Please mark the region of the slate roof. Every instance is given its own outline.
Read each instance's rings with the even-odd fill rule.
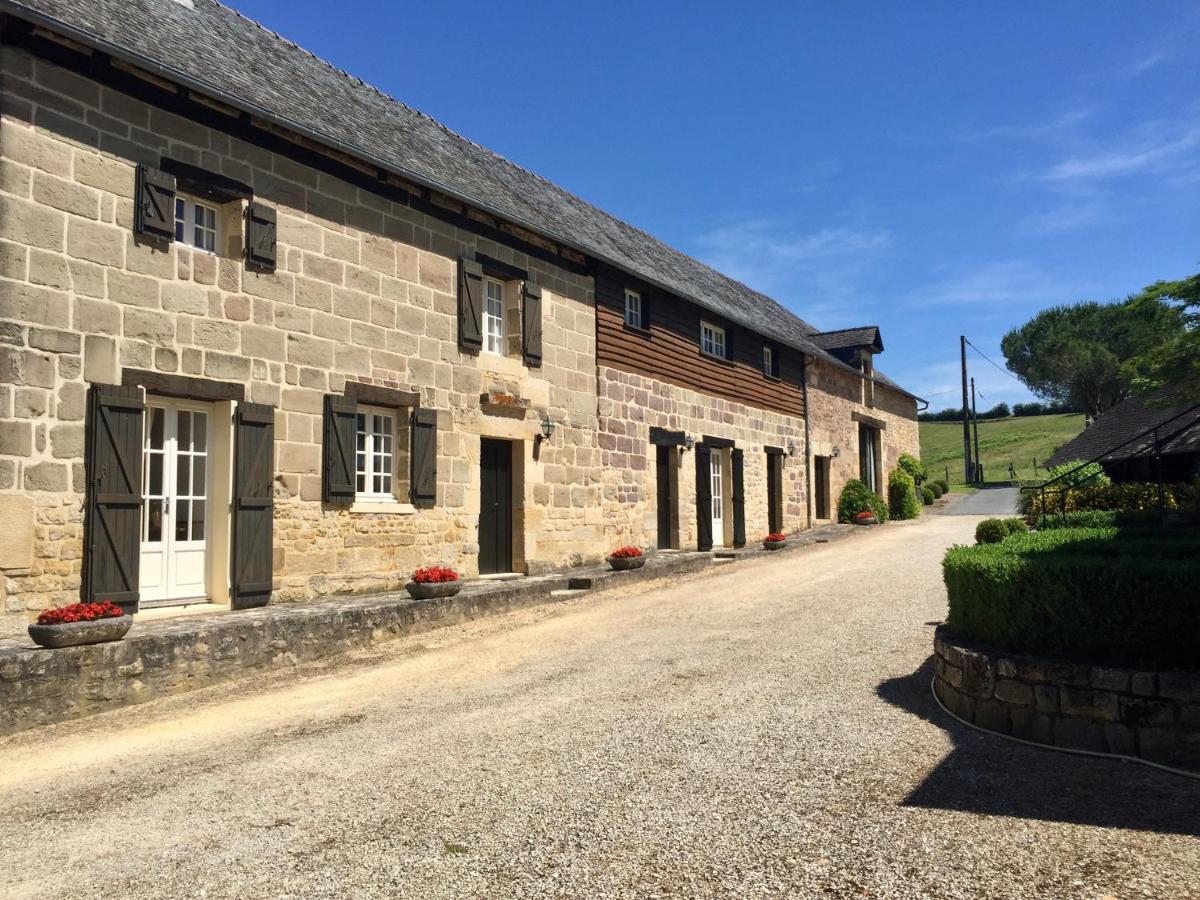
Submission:
[[[863,326],[861,327],[814,333],[811,338],[821,349],[832,350],[868,346],[876,348],[879,352],[883,352],[883,344],[878,326]]]
[[[1105,459],[1114,461],[1149,452],[1153,445],[1153,435],[1149,436],[1113,451],[1116,446],[1122,444],[1156,425],[1163,424],[1163,436],[1182,428],[1186,430],[1164,445],[1163,454],[1200,454],[1200,404],[1184,403],[1163,407],[1155,404],[1155,400],[1169,401],[1170,393],[1159,392],[1148,402],[1139,397],[1129,397],[1099,416],[1094,423],[1054,453],[1046,462],[1045,466],[1052,466],[1075,460],[1090,460],[1106,453]],[[1198,407],[1185,413],[1192,406]]]
[[[547,236],[677,294],[736,323],[836,365],[842,365],[812,340],[818,330],[768,297],[694,259],[515,164],[453,132],[440,123],[337,68],[215,0],[0,0],[0,8],[290,129]]]

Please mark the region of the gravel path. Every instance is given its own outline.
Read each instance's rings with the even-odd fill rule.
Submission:
[[[1149,769],[1021,746],[960,727],[939,713],[928,692],[931,627],[945,612],[938,562],[946,544],[969,539],[976,517],[934,516],[680,582],[578,600],[430,633],[327,664],[200,692],[0,740],[0,882],[11,896],[82,897],[513,897],[794,896],[873,897],[1200,897],[1200,784]]]

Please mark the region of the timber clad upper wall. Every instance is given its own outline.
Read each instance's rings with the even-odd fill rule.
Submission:
[[[597,363],[645,375],[707,394],[721,396],[764,409],[804,416],[802,363],[798,352],[772,345],[778,360],[779,378],[767,378],[763,373],[762,352],[764,340],[761,336],[705,312],[693,304],[642,284],[612,268],[600,266],[596,275],[597,321]],[[700,320],[725,327],[733,349],[733,360],[721,361],[702,354],[699,346]],[[641,293],[650,323],[648,332],[624,326],[624,291],[627,286]]]

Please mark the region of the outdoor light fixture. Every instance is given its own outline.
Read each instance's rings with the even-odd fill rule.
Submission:
[[[695,445],[695,440],[690,436],[685,436],[683,444],[683,452],[687,452],[692,450]]]
[[[840,457],[840,447],[834,447],[832,451],[832,457],[836,458]]]
[[[541,433],[535,437],[539,442],[544,441],[549,441],[551,438],[555,429],[555,425],[547,414],[543,419],[540,425],[541,429]]]
[[[794,441],[789,440],[786,448],[788,457],[791,457],[795,455],[796,449]]]

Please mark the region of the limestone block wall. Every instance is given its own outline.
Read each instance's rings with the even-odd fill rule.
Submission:
[[[704,394],[649,377],[606,366],[599,367],[599,443],[603,482],[603,506],[596,512],[604,525],[608,548],[629,544],[653,548],[657,541],[657,481],[655,448],[650,442],[650,427],[685,432],[699,442],[704,435],[733,440],[744,452],[744,494],[747,544],[759,541],[768,533],[766,446],[786,448],[791,441],[797,454],[783,459],[783,531],[790,533],[807,527],[804,461],[804,419],[764,410]],[[679,547],[695,549],[698,540],[695,480],[695,452],[678,453]]]
[[[480,436],[518,441],[522,563],[535,570],[599,557],[607,539],[598,515],[602,489],[596,434],[595,316],[592,278],[548,263],[220,131],[166,112],[6,45],[1,52],[3,108],[0,120],[0,498],[32,497],[32,511],[5,526],[29,531],[27,552],[7,546],[0,556],[5,609],[15,614],[77,599],[81,569],[85,393],[88,383],[118,383],[126,367],[245,383],[247,399],[276,406],[275,588],[277,600],[396,587],[417,564],[448,563],[469,574],[476,571]],[[437,508],[404,514],[359,514],[321,504],[321,397],[342,391],[348,379],[420,392],[422,405],[439,410]],[[216,253],[142,243],[132,231],[135,163],[157,164],[164,156],[253,185],[256,198],[278,210],[278,270],[271,275],[248,271],[242,263],[238,204],[221,207],[226,234]],[[456,343],[456,260],[477,251],[525,270],[543,286],[544,363],[530,370],[519,358],[461,354]],[[493,416],[480,407],[480,394],[493,389],[528,400],[525,413]],[[553,438],[534,453],[534,438],[545,415],[558,425]]]
[[[859,423],[852,417],[855,412],[883,422],[885,426],[880,432],[884,486],[888,474],[896,467],[900,455],[908,453],[919,457],[920,449],[915,400],[882,384],[874,384],[874,406],[863,404],[862,380],[852,372],[817,359],[807,367],[810,431],[810,456],[830,457],[829,493],[832,517],[836,517],[836,505],[842,489],[848,480],[859,478]]]

